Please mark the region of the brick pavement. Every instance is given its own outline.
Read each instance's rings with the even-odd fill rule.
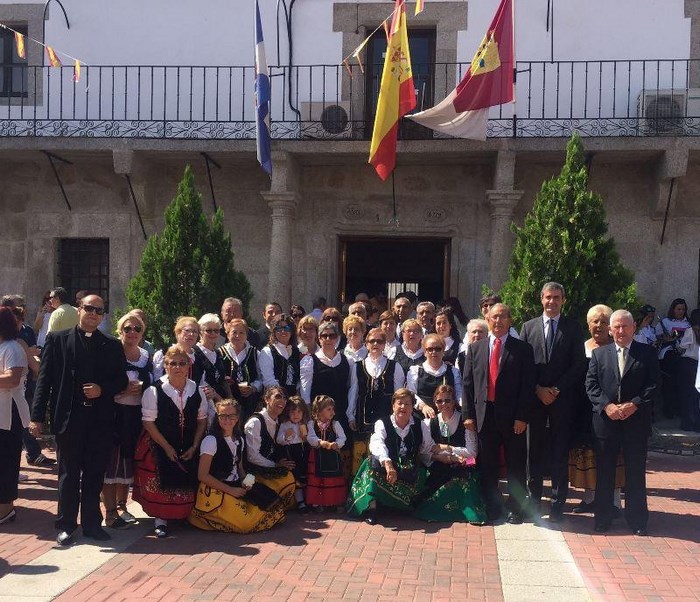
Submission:
[[[138,600],[249,600],[262,597],[280,600],[460,600],[504,600],[494,528],[463,525],[430,525],[402,516],[387,517],[383,524],[372,527],[331,514],[301,516],[291,513],[286,523],[262,534],[240,535],[201,532],[185,526],[172,529],[174,536],[166,541],[145,536],[66,590],[57,600],[65,601]],[[650,454],[648,477],[651,509],[650,538],[635,538],[628,534],[622,521],[607,535],[592,534],[593,518],[569,515],[560,528],[593,600],[622,600],[671,601],[700,600],[700,458]],[[40,563],[42,554],[53,547],[52,515],[55,509],[55,469],[30,467],[22,469],[34,479],[22,485],[17,522],[0,531],[0,577],[31,560]],[[5,593],[0,579],[0,599]],[[525,599],[509,596],[505,601]]]

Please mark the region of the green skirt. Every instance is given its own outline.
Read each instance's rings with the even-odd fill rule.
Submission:
[[[416,509],[415,516],[426,521],[437,522],[467,522],[481,525],[487,521],[486,511],[481,493],[478,473],[472,469],[466,475],[452,478],[441,486],[426,499],[420,503]]]
[[[426,477],[426,472],[423,466],[418,466],[418,477],[415,484],[398,481],[392,485],[388,483],[383,473],[371,468],[369,458],[366,458],[360,466],[350,488],[350,497],[348,501],[348,513],[353,516],[361,516],[370,506],[371,502],[376,501],[377,505],[405,510],[413,510],[413,500],[420,495],[424,488]]]

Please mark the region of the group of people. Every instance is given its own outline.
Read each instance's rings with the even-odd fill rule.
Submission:
[[[672,346],[684,349],[676,314],[652,340],[648,315],[637,322],[629,312],[596,305],[588,313],[589,340],[576,321],[563,315],[566,298],[563,286],[551,281],[541,288],[542,314],[514,331],[510,310],[495,294],[481,299],[481,317],[468,321],[455,298],[440,307],[400,294],[386,311],[363,298],[349,306],[347,318],[318,298],[310,314],[297,304],[287,313],[276,303],[266,304],[260,329],[248,327],[239,299],[225,298],[219,315],[183,316],[175,322],[173,346],[156,351],[146,339],[146,316],[138,308],[122,316],[116,326],[117,339],[103,333],[105,305],[98,295],[84,294],[71,313],[61,288],[48,294],[63,329],[47,328],[40,349],[16,343],[20,323],[10,307],[0,307],[0,453],[11,460],[0,467],[0,525],[14,520],[22,438],[41,435],[47,418],[56,439],[59,471],[58,544],[71,545],[79,522],[85,537],[107,541],[110,529],[125,529],[137,520],[127,509],[129,493],[155,521],[155,536],[168,537],[173,521],[184,520],[201,529],[246,533],[267,529],[280,522],[291,507],[300,512],[343,512],[376,524],[384,507],[402,509],[428,521],[463,521],[479,525],[505,518],[510,524],[539,516],[544,477],[551,475],[550,522],[562,521],[571,483],[587,490],[574,512],[595,512],[595,531],[606,532],[620,513],[617,495],[624,479],[626,520],[633,533],[644,535],[647,527],[645,460],[653,403],[661,382],[658,354]],[[30,405],[26,401],[25,381],[28,370],[38,374]],[[698,325],[692,322],[688,323],[697,372]],[[508,496],[501,495],[499,480],[505,476]],[[466,328],[462,338],[455,317]]]

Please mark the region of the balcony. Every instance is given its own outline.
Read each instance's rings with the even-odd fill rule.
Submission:
[[[255,138],[254,105],[254,68],[245,66],[84,66],[80,82],[74,84],[72,66],[53,68],[46,66],[0,66],[0,137],[61,137],[230,140]],[[700,61],[678,60],[628,60],[624,61],[521,61],[517,62],[516,116],[511,105],[492,108],[488,128],[488,137],[547,138],[568,137],[574,130],[585,136],[700,136]],[[272,97],[271,116],[273,138],[291,140],[361,140],[370,138],[379,81],[357,65],[271,66]],[[414,65],[418,108],[428,108],[440,101],[463,75],[468,63]],[[398,135],[403,139],[428,139],[447,138],[405,120]]]

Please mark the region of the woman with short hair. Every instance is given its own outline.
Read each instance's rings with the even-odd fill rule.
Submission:
[[[314,354],[319,349],[318,340],[318,333],[319,323],[313,316],[309,315],[302,318],[299,321],[297,325],[297,337],[299,341],[298,347],[303,356]]]
[[[247,339],[248,327],[246,321],[242,319],[234,318],[226,324],[226,331],[228,342],[217,350],[223,365],[224,377],[233,392],[237,388],[242,414],[239,421],[244,422],[253,412],[258,411],[263,387],[261,374],[259,368],[259,352]]]
[[[268,343],[259,353],[259,364],[264,387],[283,386],[287,397],[298,394],[301,354],[297,346],[296,333],[296,327],[288,314],[279,314],[273,319],[271,332]]]
[[[209,399],[216,401],[229,397],[241,398],[236,381],[227,381],[225,369],[221,355],[217,353],[217,345],[222,327],[222,323],[218,315],[211,313],[203,315],[198,321],[200,340],[193,346],[194,362],[197,372],[202,371],[205,385],[205,393]]]
[[[364,319],[355,315],[350,315],[344,319],[342,326],[347,342],[343,350],[344,355],[351,361],[355,362],[363,360],[367,354],[367,350],[364,344],[364,340],[366,329],[366,323]]]
[[[416,320],[409,318],[402,323],[401,327],[401,331],[403,342],[397,349],[395,355],[396,362],[403,368],[405,374],[408,372],[410,367],[422,363],[424,359],[424,353],[421,344],[423,333],[420,323]]]

